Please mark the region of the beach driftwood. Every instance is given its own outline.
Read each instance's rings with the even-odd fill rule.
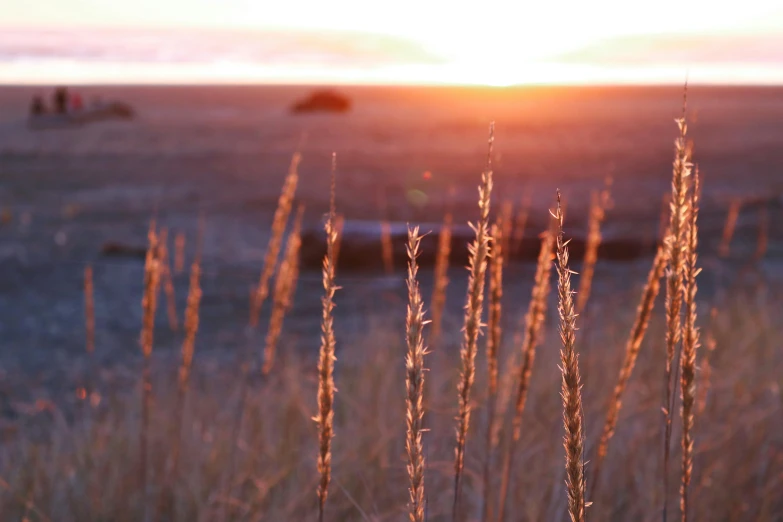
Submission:
[[[338,270],[361,271],[383,270],[382,233],[381,223],[372,221],[346,221],[343,227],[338,264]],[[599,259],[615,261],[630,261],[655,254],[657,245],[649,240],[608,236],[604,238],[599,248]],[[320,270],[325,250],[325,239],[323,231],[315,227],[302,234],[301,263],[304,269]],[[433,267],[437,256],[438,240],[441,225],[437,223],[419,225],[425,236],[422,240],[417,260],[420,267]],[[539,231],[531,232],[517,245],[512,245],[507,254],[510,261],[521,262],[536,262],[540,246]],[[451,242],[451,265],[463,265],[467,263],[467,244],[475,234],[467,225],[453,227]],[[390,223],[394,268],[404,269],[407,259],[405,246],[407,239],[406,223]],[[569,242],[569,257],[576,263],[584,258],[586,247],[586,238],[577,236]]]
[[[143,259],[145,258],[147,250],[145,247],[141,246],[128,245],[112,241],[110,241],[103,244],[101,251],[103,256],[114,257],[121,257]]]
[[[136,115],[135,109],[127,103],[121,102],[112,102],[107,104],[88,108],[78,111],[67,113],[48,113],[31,115],[28,120],[29,129],[36,130],[75,128],[92,123],[115,120],[126,121],[134,119]]]

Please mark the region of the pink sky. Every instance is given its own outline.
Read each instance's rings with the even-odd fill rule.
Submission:
[[[465,8],[444,0],[401,0],[385,4],[356,0],[261,2],[249,0],[137,0],[128,3],[111,0],[37,0],[4,6],[0,29],[0,83],[46,83],[64,81],[88,83],[229,82],[464,83],[499,85],[523,83],[681,83],[687,74],[694,83],[783,83],[783,7],[775,0],[745,0],[741,8],[705,0],[663,0],[642,4],[620,0],[562,1],[555,3],[522,3],[515,0],[486,0]]]

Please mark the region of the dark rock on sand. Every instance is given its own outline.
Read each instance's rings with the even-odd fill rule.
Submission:
[[[361,271],[383,270],[380,223],[368,221],[351,221],[344,224],[339,253],[338,266],[340,270]],[[629,261],[654,254],[657,247],[653,242],[630,238],[604,237],[599,249],[599,260]],[[303,268],[320,270],[326,250],[324,231],[319,228],[306,231],[302,236],[301,261]],[[422,239],[418,264],[423,267],[433,267],[436,261],[440,224],[421,224],[419,233],[428,234]],[[454,265],[466,265],[468,260],[467,244],[475,238],[474,232],[467,226],[453,226],[450,263]],[[509,260],[517,262],[536,262],[540,248],[540,240],[531,230],[519,245],[510,244]],[[403,223],[390,223],[394,266],[403,269],[407,264],[407,226]],[[573,237],[569,243],[570,258],[575,262],[583,260],[587,243],[583,237]]]
[[[326,90],[319,90],[312,93],[308,97],[298,101],[293,105],[291,109],[293,113],[328,112],[344,113],[351,109],[351,100],[333,90]]]

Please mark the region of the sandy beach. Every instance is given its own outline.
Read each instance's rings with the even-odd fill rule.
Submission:
[[[338,152],[337,208],[349,219],[437,224],[450,205],[460,223],[475,219],[476,183],[485,161],[488,123],[495,120],[495,210],[503,199],[519,207],[527,196],[531,206],[528,234],[541,231],[556,188],[560,186],[569,205],[569,226],[575,235],[583,234],[590,191],[601,188],[607,175],[614,177],[613,207],[608,213],[603,233],[624,237],[657,237],[662,195],[669,190],[675,119],[681,112],[682,92],[677,88],[536,88],[504,89],[355,87],[343,89],[355,105],[346,115],[291,115],[289,105],[310,91],[305,87],[94,87],[79,89],[83,96],[122,100],[134,106],[139,116],[132,122],[106,122],[69,130],[31,131],[25,125],[29,98],[45,88],[0,88],[0,204],[9,221],[0,227],[0,335],[4,365],[39,368],[56,354],[65,359],[82,351],[81,269],[89,263],[95,267],[100,354],[115,361],[116,353],[135,354],[134,332],[139,328],[142,263],[135,259],[102,257],[101,248],[107,241],[143,247],[149,218],[187,236],[187,253],[192,254],[198,213],[205,214],[205,319],[202,333],[214,349],[229,350],[241,336],[249,289],[258,276],[266,244],[269,222],[293,151],[302,150],[301,179],[297,200],[307,205],[306,226],[317,227],[326,208],[330,152]],[[783,185],[783,88],[695,88],[688,92],[694,155],[704,177],[702,249],[715,253],[729,203],[736,198],[745,198],[733,247],[739,260],[755,250],[759,208],[767,206],[771,224],[768,263],[778,265],[783,231],[777,229]],[[364,300],[378,286],[403,296],[402,278],[344,273],[342,283],[348,287],[339,313],[358,316],[343,323],[358,328],[368,308]],[[307,324],[297,335],[317,335],[316,293],[320,285],[318,273],[305,274],[294,314]],[[647,260],[613,267],[643,276]],[[526,289],[532,268],[520,265],[518,281],[508,281]],[[454,289],[450,305],[457,314],[463,291]],[[179,275],[179,299],[184,301],[187,275]],[[525,306],[527,290],[521,291],[518,306]],[[161,344],[178,342],[162,333]],[[457,267],[455,285],[465,284]]]

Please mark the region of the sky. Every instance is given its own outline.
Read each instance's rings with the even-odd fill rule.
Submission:
[[[708,0],[589,0],[555,0],[548,2],[497,0],[458,2],[451,0],[399,0],[383,2],[368,0],[136,0],[129,2],[114,0],[0,0],[0,83],[42,83],[65,80],[84,83],[187,82],[237,82],[454,83],[504,85],[523,83],[682,83],[686,75],[696,83],[783,83],[783,3],[779,0],[744,0],[741,4]]]

